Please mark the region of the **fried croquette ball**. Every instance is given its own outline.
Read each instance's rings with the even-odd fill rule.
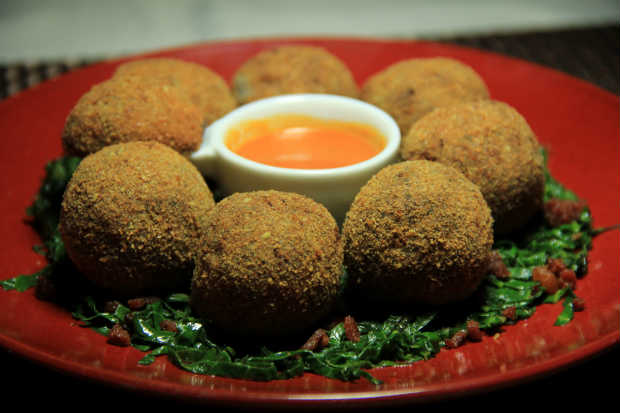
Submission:
[[[169,147],[155,142],[131,142],[108,146],[82,160],[67,186],[61,206],[59,229],[69,257],[79,271],[95,285],[108,292],[122,296],[137,296],[145,293],[167,291],[177,288],[189,289],[195,254],[198,248],[200,234],[206,229],[206,217],[214,205],[212,193],[198,171],[191,162]]]
[[[211,212],[192,281],[191,305],[198,315],[210,320],[222,330],[238,336],[275,337],[302,332],[330,312],[339,292],[342,269],[343,252],[338,225],[325,207],[309,198],[298,194],[268,190],[234,194],[220,201]]]
[[[402,142],[401,157],[408,160],[423,159],[441,162],[456,168],[475,184],[479,186],[493,214],[496,234],[505,234],[522,228],[543,206],[544,181],[543,156],[537,138],[525,119],[512,107],[503,102],[488,100],[484,101],[466,103],[436,110],[416,122]]]
[[[118,67],[114,75],[115,77],[129,75],[149,79],[153,79],[179,89],[186,98],[200,109],[203,116],[203,128],[235,108],[237,104],[228,85],[221,76],[205,66],[196,63],[170,58],[147,58],[133,61],[122,64]]]
[[[62,142],[65,154],[82,157],[95,152],[109,145],[133,141],[155,141],[169,146],[179,152],[187,154],[197,149],[202,142],[203,124],[203,116],[198,107],[190,103],[180,90],[167,84],[137,76],[126,75],[112,78],[94,86],[79,99],[66,120],[62,136]]]
[[[377,106],[389,113],[396,121],[404,136],[415,121],[435,108],[447,106],[457,103],[489,98],[489,94],[486,84],[480,76],[469,66],[459,61],[449,58],[437,57],[435,58],[415,58],[401,61],[393,64],[370,77],[365,81],[361,89],[361,99]]]
[[[359,93],[358,87],[349,68],[338,58],[323,48],[311,46],[289,45],[265,50],[250,58],[238,69],[233,78],[233,93],[240,104],[271,96],[296,93],[323,93],[341,95],[357,98]]]
[[[491,213],[479,189],[454,168],[435,162],[422,160],[401,162],[382,168],[358,193],[346,217],[342,231],[345,253],[345,266],[349,276],[347,287],[353,296],[392,307],[407,308],[420,305],[440,305],[462,301],[474,292],[486,274],[493,241]]]

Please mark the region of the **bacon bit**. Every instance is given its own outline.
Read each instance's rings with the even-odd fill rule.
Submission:
[[[532,279],[540,283],[547,294],[554,294],[560,287],[558,279],[554,273],[549,270],[546,266],[537,266],[532,271]]]
[[[322,334],[320,338],[319,344],[319,348],[324,348],[328,346],[329,344],[329,337],[327,333],[325,331],[325,334]]]
[[[328,346],[329,342],[329,337],[325,329],[320,328],[315,331],[301,348],[301,349],[305,350],[314,351]]]
[[[510,273],[501,256],[497,250],[492,250],[489,261],[489,267],[488,271],[493,274],[500,279],[506,279],[510,278]]]
[[[585,201],[581,200],[576,201],[553,198],[544,204],[544,213],[546,221],[553,227],[556,227],[570,222],[579,218],[580,214],[587,205]]]
[[[578,297],[575,297],[573,300],[573,310],[577,312],[583,311],[585,308],[585,302],[582,298]]]
[[[567,287],[573,290],[576,288],[577,278],[576,274],[573,270],[566,268],[559,273],[559,278],[562,285]]]
[[[467,323],[467,337],[469,340],[477,342],[477,341],[481,341],[483,337],[483,333],[480,329],[479,324],[477,321],[472,320],[468,320]]]
[[[124,329],[120,324],[115,324],[111,330],[107,340],[109,344],[126,347],[125,346],[130,346],[131,342],[130,335],[128,331]]]
[[[160,298],[156,297],[137,297],[139,298],[129,299],[127,303],[129,308],[134,311],[139,310],[143,308],[147,305],[156,302],[160,300]]]
[[[355,320],[352,316],[346,316],[343,323],[345,331],[345,335],[348,340],[354,342],[360,342],[360,334],[358,326]]]
[[[502,311],[502,314],[510,320],[516,320],[517,316],[516,312],[516,308],[515,306],[511,306],[506,308]]]
[[[557,275],[559,275],[561,271],[567,268],[565,264],[561,258],[549,258],[546,265],[548,269],[552,272]]]
[[[165,319],[160,322],[159,327],[163,330],[172,332],[176,333],[178,330],[177,326],[175,322],[171,320]]]
[[[463,344],[467,336],[467,332],[465,331],[458,331],[449,339],[445,340],[445,343],[447,347],[453,349],[458,347]]]

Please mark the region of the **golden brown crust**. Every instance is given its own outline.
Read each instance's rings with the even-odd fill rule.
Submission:
[[[231,195],[218,203],[211,214],[192,281],[191,303],[194,310],[224,330],[240,335],[277,336],[303,331],[329,312],[337,296],[342,272],[342,246],[337,224],[324,206],[302,195],[273,191],[258,191]]]
[[[62,203],[59,228],[69,256],[79,270],[96,285],[106,290],[126,296],[135,295],[153,290],[188,287],[193,267],[194,254],[198,247],[198,239],[206,224],[206,216],[214,205],[212,194],[197,170],[188,160],[167,146],[154,142],[132,142],[109,146],[83,159],[68,184]]]
[[[361,99],[380,107],[394,117],[403,135],[407,133],[412,124],[421,117],[435,108],[442,107],[466,101],[485,99],[490,96],[486,85],[482,78],[470,67],[454,59],[441,57],[435,58],[418,58],[403,60],[393,64],[375,74],[366,80],[361,89]]]
[[[194,106],[189,104],[176,88],[155,82],[151,82],[135,76],[125,76],[111,79],[96,85],[88,92],[82,96],[67,118],[62,137],[64,150],[69,155],[82,157],[95,152],[106,146],[118,143],[134,141],[153,141],[168,145],[179,152],[188,153],[198,148],[202,140],[202,117],[199,110]]]
[[[508,233],[521,227],[542,207],[544,184],[543,159],[539,144],[535,135],[526,121],[514,108],[502,102],[488,100],[468,103],[437,109],[418,121],[403,140],[401,148],[401,156],[406,160],[419,159],[435,160],[453,166],[462,172],[466,177],[479,186],[493,213],[495,221],[495,229],[498,234]]]
[[[325,93],[341,95],[358,98],[359,92],[358,87],[349,68],[338,58],[323,48],[311,46],[291,45],[264,50],[248,60],[238,69],[233,78],[233,93],[240,104],[271,96],[295,93]]]
[[[170,58],[147,58],[124,63],[118,67],[114,76],[139,76],[146,79],[154,79],[177,88],[189,101],[200,109],[203,116],[203,128],[235,108],[237,104],[227,83],[219,74],[204,66],[196,63]]]
[[[453,168],[431,161],[405,161],[383,168],[358,193],[346,217],[342,231],[345,249],[345,265],[349,275],[348,286],[353,293],[367,300],[375,300],[393,306],[438,305],[459,301],[471,295],[485,275],[493,240],[491,213],[478,188]]]
[[[111,144],[133,141],[156,141],[167,145],[184,154],[194,151],[201,145],[204,127],[236,107],[236,103],[228,86],[221,77],[207,68],[197,64],[180,60],[162,58],[137,60],[120,65],[112,78],[98,84],[81,97],[68,116],[62,136],[63,148],[67,154],[83,157]]]

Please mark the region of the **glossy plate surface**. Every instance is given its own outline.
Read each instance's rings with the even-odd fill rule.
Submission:
[[[0,345],[43,364],[72,374],[123,387],[197,401],[267,406],[380,404],[423,401],[486,390],[517,383],[555,370],[598,353],[619,342],[620,308],[620,237],[617,229],[596,237],[590,256],[590,273],[579,282],[576,294],[585,300],[586,310],[577,314],[571,323],[562,327],[553,327],[554,320],[561,310],[561,304],[541,306],[532,318],[506,328],[502,334],[441,353],[432,360],[396,368],[375,369],[372,373],[385,382],[378,387],[365,381],[346,383],[308,374],[296,379],[264,383],[189,374],[178,369],[162,358],[149,367],[137,366],[142,354],[136,350],[107,345],[103,336],[75,325],[70,314],[50,304],[36,300],[31,291],[24,293],[0,291]],[[596,227],[618,225],[620,218],[620,174],[619,97],[577,79],[539,66],[494,54],[448,45],[424,42],[347,39],[272,39],[252,41],[209,43],[148,54],[175,57],[205,64],[229,80],[238,66],[261,49],[285,43],[309,43],[325,47],[347,63],[360,83],[373,73],[398,60],[413,57],[449,56],[469,64],[485,79],[493,98],[507,102],[524,115],[541,141],[550,151],[550,168],[553,175],[590,204]],[[0,102],[0,230],[0,278],[5,279],[42,268],[46,262],[31,249],[39,241],[35,232],[24,223],[25,211],[39,187],[45,163],[61,154],[60,135],[67,115],[80,96],[94,84],[110,76],[121,60],[101,63],[62,76]]]

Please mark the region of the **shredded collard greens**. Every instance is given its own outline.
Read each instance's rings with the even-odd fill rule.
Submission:
[[[66,255],[57,229],[59,208],[65,186],[79,162],[80,158],[58,158],[46,166],[46,176],[34,203],[27,211],[43,241],[42,251],[48,260],[48,266],[35,274],[18,276],[0,283],[4,289],[23,291],[36,286],[38,279],[45,277],[55,280],[61,289],[66,288],[64,303],[81,324],[108,336],[114,325],[124,325],[131,335],[131,345],[146,353],[140,363],[147,366],[160,356],[166,356],[178,367],[196,373],[263,381],[295,377],[307,372],[346,381],[364,378],[374,383],[380,382],[367,371],[376,367],[389,366],[432,358],[457,332],[466,330],[468,321],[475,321],[482,332],[495,333],[501,326],[514,323],[533,315],[538,305],[563,301],[563,310],[554,324],[563,326],[573,318],[575,294],[566,286],[548,295],[532,277],[533,268],[544,265],[549,258],[559,258],[580,277],[587,273],[587,255],[595,235],[589,210],[585,208],[577,220],[552,228],[542,219],[537,220],[519,235],[497,240],[494,245],[510,272],[509,279],[489,274],[473,298],[459,306],[457,312],[452,306],[422,313],[384,315],[373,318],[356,317],[360,335],[359,341],[348,341],[342,321],[328,328],[329,346],[314,351],[302,349],[300,343],[287,349],[276,349],[273,344],[251,348],[228,341],[211,328],[209,322],[195,317],[190,309],[188,292],[181,292],[149,302],[138,310],[119,302],[111,310],[85,288],[80,288],[79,279]],[[560,184],[546,171],[545,199],[558,198],[575,200],[576,196]],[[170,321],[175,325],[174,329],[166,328]],[[506,309],[511,309],[511,317],[506,315]]]

